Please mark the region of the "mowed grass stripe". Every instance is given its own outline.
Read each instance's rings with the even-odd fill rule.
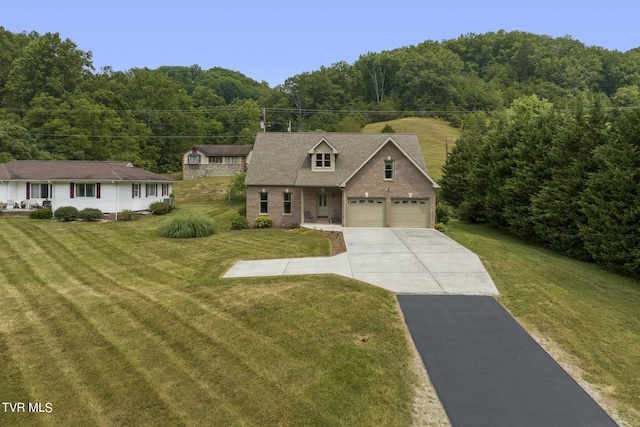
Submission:
[[[78,349],[68,348],[60,337],[59,331],[54,332],[51,317],[43,314],[37,304],[25,303],[25,299],[31,302],[31,295],[22,293],[17,289],[6,284],[3,288],[3,294],[12,296],[5,301],[12,302],[21,302],[19,310],[12,310],[12,305],[8,304],[3,307],[2,323],[8,322],[7,318],[19,319],[20,328],[11,328],[6,336],[7,355],[11,355],[17,370],[21,373],[24,383],[28,388],[28,394],[14,401],[31,402],[50,402],[59,416],[58,421],[69,425],[76,424],[80,418],[88,424],[106,426],[110,424],[105,405],[101,404],[100,399],[89,385],[91,377],[77,370],[76,359],[73,354]],[[47,308],[47,312],[60,311],[60,307],[50,303]],[[20,414],[12,414],[16,424],[21,419]],[[11,397],[10,390],[3,389],[2,392]],[[40,422],[46,423],[46,417],[38,417]],[[3,425],[13,425],[10,421]],[[75,325],[69,322],[69,326]]]
[[[21,329],[12,329],[7,341],[9,351],[21,365],[21,371],[29,388],[30,395],[36,401],[48,401],[54,404],[61,415],[61,419],[70,422],[80,419],[88,420],[86,424],[107,425],[104,406],[99,403],[100,397],[87,385],[97,378],[96,373],[91,368],[92,362],[85,362],[87,346],[78,349],[75,344],[77,339],[86,344],[82,332],[84,321],[73,318],[74,312],[50,289],[44,283],[44,279],[31,267],[26,259],[20,259],[12,268],[20,279],[2,285],[5,306],[2,311],[3,326],[15,320]],[[15,247],[11,247],[11,242],[19,242],[22,248],[28,246],[18,240],[6,240],[0,235],[3,245],[16,254]],[[92,413],[86,412],[89,407]]]
[[[78,257],[71,255],[59,263],[70,276],[75,271],[81,271],[85,277],[81,280],[74,280],[65,286],[67,293],[77,295],[79,299],[83,295],[93,298],[97,295],[108,295],[116,293],[126,304],[117,304],[128,311],[140,325],[139,330],[149,330],[159,336],[159,342],[169,346],[184,357],[186,353],[195,362],[191,369],[196,369],[206,363],[206,359],[210,354],[199,357],[190,354],[190,348],[216,348],[218,352],[225,349],[229,355],[216,355],[219,364],[227,365],[232,364],[240,365],[229,379],[220,375],[219,370],[212,370],[217,374],[209,381],[223,388],[216,393],[223,395],[229,390],[233,391],[233,395],[245,395],[244,384],[250,384],[254,389],[258,378],[264,383],[264,394],[273,395],[274,385],[278,383],[278,376],[268,374],[274,370],[261,366],[253,367],[245,356],[251,352],[234,350],[222,341],[212,341],[210,335],[205,335],[204,340],[194,335],[193,331],[172,311],[165,308],[160,308],[161,304],[134,290],[109,281],[103,277],[99,280],[94,280],[90,287],[76,285],[90,279],[88,266]],[[55,246],[52,250],[59,253],[69,252],[65,245],[53,238],[43,239],[45,245]],[[95,306],[87,310],[94,318],[100,311]],[[178,393],[178,397],[188,398],[192,393]],[[158,328],[163,322],[172,328]],[[280,394],[288,394],[286,389],[280,388]],[[267,413],[269,408],[261,408],[262,414]],[[248,340],[255,345],[255,339]],[[298,400],[297,404],[302,405],[302,401]],[[305,403],[311,406],[311,401]],[[236,337],[243,336],[239,333]],[[254,363],[260,360],[254,359]]]
[[[121,350],[123,348],[122,341],[131,336],[140,337],[140,331],[146,332],[150,322],[143,322],[137,321],[139,328],[130,329],[131,324],[137,324],[129,319],[119,319],[115,315],[114,304],[123,306],[132,317],[140,316],[140,312],[145,312],[150,309],[143,304],[144,298],[135,298],[137,294],[125,288],[119,287],[115,282],[109,282],[105,285],[97,285],[97,283],[105,283],[105,281],[95,281],[96,285],[88,286],[80,285],[81,281],[74,280],[65,284],[63,293],[74,299],[67,307],[55,307],[54,312],[61,313],[68,311],[76,311],[76,306],[71,307],[71,304],[83,305],[85,315],[91,316],[91,320],[87,317],[81,318],[101,330],[100,334],[114,330],[116,325],[127,325],[127,327],[114,342]],[[155,356],[167,346],[165,337],[160,337],[156,340],[158,346],[145,349],[148,354],[146,365],[140,363],[138,367],[144,367],[145,371],[141,372],[147,382],[152,377],[146,374],[153,371],[153,367],[157,366],[158,361]],[[136,404],[132,407],[125,405],[119,405],[124,414],[134,414],[138,410],[145,410],[144,406]],[[125,383],[135,383],[129,372],[121,372],[113,378],[126,378]],[[75,265],[82,263],[74,261],[74,256],[66,258],[60,265],[64,266],[68,264]],[[56,296],[55,290],[44,286],[39,293],[45,294],[42,290],[50,290],[50,294],[44,297],[50,299]],[[180,402],[174,397],[166,396],[165,402],[169,405]],[[189,370],[183,369],[174,377],[180,379],[185,377]],[[193,389],[189,393],[178,394],[187,400],[196,393]],[[123,354],[116,359],[132,362],[132,366],[137,365]],[[30,268],[25,273],[27,277],[36,277],[35,273]],[[137,348],[138,344],[134,341],[124,348]],[[101,319],[101,313],[109,314],[106,319]],[[131,303],[122,305],[120,298]],[[113,299],[105,298],[110,295],[119,295]],[[27,260],[23,260],[22,265],[28,267]],[[82,337],[77,337],[80,342],[86,342]],[[95,374],[91,374],[89,378],[97,378]],[[56,240],[47,240],[49,245]],[[66,271],[72,270],[67,265]],[[102,364],[105,359],[100,359]],[[164,322],[158,322],[159,326]],[[179,358],[173,357],[174,361]],[[220,405],[211,407],[221,407]],[[148,391],[144,394],[149,395]],[[84,323],[80,321],[76,323]]]
[[[133,335],[139,338],[138,333],[152,332],[156,337],[156,346],[146,348],[145,355],[139,364],[126,357],[121,358],[144,370],[142,375],[149,379],[147,372],[152,372],[158,364],[155,356],[170,349],[178,351],[181,359],[186,356],[193,361],[191,366],[182,369],[174,376],[172,396],[167,396],[166,402],[180,403],[180,400],[190,399],[199,393],[191,388],[186,394],[183,389],[179,392],[181,379],[191,376],[187,373],[207,363],[204,357],[196,358],[191,352],[192,347],[199,348],[204,344],[195,338],[192,328],[145,295],[111,280],[95,272],[91,274],[92,269],[77,254],[72,254],[57,263],[70,278],[74,274],[82,279],[69,281],[62,286],[65,295],[72,295],[76,303],[82,303],[86,315],[91,317],[91,322],[97,329],[106,326],[103,331],[110,334],[118,324],[127,325],[127,329],[122,332],[120,336],[111,336],[118,347],[127,349],[137,346],[136,342],[128,342],[128,337]],[[51,253],[69,253],[69,249],[62,243],[54,238],[42,239],[44,248],[51,246]],[[128,319],[108,318],[102,321],[99,316],[103,312],[114,313],[114,305],[129,314]],[[209,340],[206,347],[223,348],[223,343]],[[221,408],[220,402],[216,400],[204,403],[213,408]],[[212,383],[226,384],[235,380],[217,378]],[[174,364],[178,357],[171,357],[170,362]],[[232,359],[236,356],[232,353],[225,360]],[[134,413],[134,408],[129,408],[128,413]],[[81,283],[93,283],[89,287]],[[242,369],[235,377],[246,371]],[[30,229],[25,234],[31,234]],[[131,329],[132,324],[137,327]],[[207,387],[202,391],[207,392]]]
[[[64,407],[71,402],[84,401],[96,411],[97,419],[87,423],[99,422],[105,415],[111,422],[139,411],[148,417],[154,412],[163,413],[168,425],[177,420],[157,397],[153,390],[132,366],[122,356],[121,352],[96,329],[87,315],[77,304],[70,292],[59,293],[51,286],[47,285],[23,258],[21,264],[26,277],[31,277],[30,283],[15,283],[11,287],[16,290],[24,301],[29,301],[35,328],[28,336],[37,335],[44,344],[42,348],[34,353],[35,362],[47,365],[53,360],[64,365],[58,372],[60,376],[72,379],[73,383],[80,386],[80,392],[72,396],[61,396],[59,401],[65,402],[60,410],[71,415],[73,420],[88,418],[86,413],[80,416],[77,412]],[[25,350],[21,357],[30,357],[31,350]],[[41,366],[37,364],[35,371],[42,376]],[[83,390],[92,390],[91,396],[85,396]],[[143,417],[140,422],[151,422],[150,418],[145,421]],[[51,375],[52,379],[58,380],[57,375]],[[48,355],[40,359],[37,355]],[[120,375],[112,375],[116,370]],[[83,343],[80,348],[76,343]],[[134,401],[129,397],[136,396]]]

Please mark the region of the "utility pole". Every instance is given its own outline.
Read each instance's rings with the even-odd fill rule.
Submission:
[[[263,132],[266,132],[266,126],[267,128],[266,119],[266,108],[264,108],[262,109],[260,126],[263,130]]]

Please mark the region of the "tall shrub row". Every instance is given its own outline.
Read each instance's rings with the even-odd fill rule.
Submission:
[[[640,109],[606,110],[596,101],[590,108],[573,111],[559,111],[550,103],[533,96],[514,101],[513,109],[499,118],[488,128],[479,131],[476,126],[467,126],[444,166],[442,182],[442,197],[456,209],[460,219],[471,221],[486,221],[515,235],[538,243],[578,259],[594,261],[609,268],[640,277]]]

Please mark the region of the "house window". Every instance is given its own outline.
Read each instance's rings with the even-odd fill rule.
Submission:
[[[316,163],[315,161],[316,168],[331,168],[331,154],[329,153],[317,153],[316,156]]]
[[[290,193],[283,193],[283,213],[286,214],[291,214],[292,212],[292,194]]]
[[[30,197],[35,199],[40,198],[47,199],[50,197],[49,190],[49,184],[31,184],[31,188]]]
[[[156,196],[157,190],[157,185],[155,184],[147,184],[147,196]]]
[[[394,162],[392,161],[385,161],[384,164],[384,179],[389,180],[393,180],[394,178]]]
[[[169,190],[169,184],[162,184],[162,196],[168,196]]]
[[[75,197],[78,197],[91,198],[96,196],[95,188],[96,190],[96,184],[75,184]]]
[[[141,197],[141,184],[139,183],[136,183],[132,184],[132,198]]]
[[[222,163],[222,157],[218,156],[211,156],[207,159],[209,159],[209,163]]]
[[[268,212],[268,193],[264,192],[265,193],[260,193],[260,208],[259,213],[262,214],[267,214]]]
[[[225,164],[236,164],[240,163],[239,158],[237,157],[224,157],[223,162]]]
[[[200,156],[196,154],[192,154],[188,156],[188,163],[191,164],[199,164],[200,162]]]

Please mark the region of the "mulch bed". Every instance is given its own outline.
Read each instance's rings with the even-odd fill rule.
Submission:
[[[331,239],[332,256],[334,256],[346,252],[346,247],[343,236],[343,232],[329,231],[325,232],[320,232],[320,236]]]

